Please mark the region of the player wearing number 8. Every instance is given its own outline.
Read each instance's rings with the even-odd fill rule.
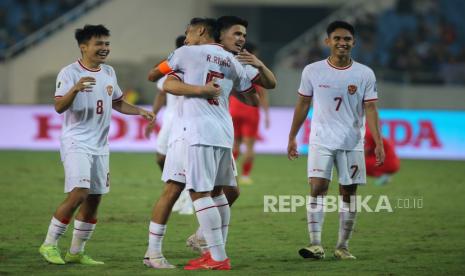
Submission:
[[[340,209],[340,216],[339,237],[334,255],[340,259],[356,259],[348,250],[348,241],[354,228],[356,211],[351,200],[356,194],[357,185],[366,183],[366,178],[363,141],[365,131],[365,117],[374,139],[376,145],[374,150],[378,166],[384,162],[384,150],[379,128],[379,122],[376,104],[377,96],[375,75],[371,69],[366,66],[352,60],[350,54],[352,48],[355,44],[353,26],[346,22],[340,21],[334,21],[328,27],[325,42],[330,51],[330,58],[307,65],[303,70],[292,125],[289,135],[288,156],[291,160],[298,157],[296,138],[297,133],[307,116],[312,99],[314,104],[309,144],[308,165],[308,176],[311,189],[310,205],[307,210],[308,228],[310,239],[310,246],[299,250],[301,257],[320,259],[324,258],[324,250],[321,244],[321,234],[324,217],[324,200],[332,175],[333,168],[335,165],[339,176],[339,190],[343,200]]]
[[[104,64],[110,52],[109,31],[102,25],[87,25],[82,29],[77,29],[75,35],[81,54],[82,58],[62,69],[57,78],[55,94],[55,108],[58,113],[64,113],[60,150],[65,172],[65,191],[68,195],[56,210],[49,226],[46,238],[39,251],[46,261],[55,264],[62,264],[66,262],[93,265],[104,264],[94,260],[84,253],[84,245],[90,238],[95,228],[97,219],[97,211],[102,195],[109,192],[110,182],[108,136],[112,109],[131,115],[140,115],[149,120],[153,120],[154,114],[129,104],[122,99],[123,94],[118,85],[114,69],[110,66]],[[72,243],[69,251],[63,260],[57,246],[58,240],[65,232],[69,223],[78,207],[80,207],[74,221],[74,227]]]

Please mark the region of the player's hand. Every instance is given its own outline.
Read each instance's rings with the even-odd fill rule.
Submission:
[[[213,81],[208,82],[205,86],[202,87],[201,92],[201,96],[208,98],[217,98],[220,96],[221,92],[221,87],[212,80]]]
[[[257,68],[260,68],[264,66],[263,62],[260,60],[254,55],[250,53],[246,50],[244,49],[243,51],[239,52],[236,56],[237,60],[241,63],[244,64],[248,64],[253,66]]]
[[[150,139],[150,137],[153,132],[153,130],[155,126],[155,120],[154,120],[150,122],[148,122],[150,123],[146,125],[144,132],[144,136],[148,139]]]
[[[375,164],[376,166],[380,166],[384,164],[385,158],[385,154],[383,144],[380,144],[375,147],[374,151],[376,159],[376,163]]]
[[[294,160],[298,158],[299,156],[299,154],[297,148],[297,143],[295,138],[291,138],[293,139],[289,139],[287,151],[288,153],[288,159],[290,160]]]
[[[148,110],[140,109],[139,114],[140,115],[145,119],[152,122],[155,120],[155,114],[152,112],[146,111]]]
[[[96,83],[96,82],[95,78],[91,77],[82,77],[74,86],[74,91],[79,92],[83,91],[86,92],[91,92],[92,90],[92,85],[93,87]]]

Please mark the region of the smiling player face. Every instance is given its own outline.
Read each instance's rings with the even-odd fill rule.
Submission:
[[[342,28],[338,28],[330,34],[330,36],[325,40],[326,44],[330,49],[331,53],[331,56],[336,56],[340,58],[345,58],[350,57],[351,49],[355,46],[355,41],[353,35],[347,30]]]
[[[100,64],[105,63],[106,59],[110,52],[110,42],[108,36],[104,36],[96,37],[94,36],[86,43],[81,44],[80,47],[82,53],[83,59],[88,61],[93,64]]]

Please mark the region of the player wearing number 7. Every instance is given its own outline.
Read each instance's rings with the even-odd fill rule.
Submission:
[[[303,71],[288,144],[288,156],[291,160],[298,157],[296,135],[307,116],[312,99],[314,104],[309,145],[308,164],[308,175],[311,192],[310,202],[307,208],[307,218],[310,241],[310,246],[300,249],[299,254],[305,258],[323,259],[325,255],[321,242],[321,234],[324,218],[324,197],[327,193],[332,174],[333,166],[337,169],[339,180],[339,191],[342,198],[339,208],[339,236],[334,255],[337,259],[356,259],[349,251],[348,241],[353,231],[355,223],[356,211],[354,204],[357,185],[366,183],[366,175],[364,155],[365,117],[374,139],[376,145],[374,149],[378,166],[383,163],[385,157],[382,139],[380,134],[378,114],[376,104],[377,96],[375,75],[369,67],[356,62],[351,59],[351,50],[354,45],[354,29],[352,25],[342,21],[334,21],[327,28],[327,37],[324,41],[330,50],[330,58],[307,65]]]
[[[81,52],[82,58],[62,69],[57,78],[55,97],[55,108],[58,113],[64,113],[62,129],[60,150],[65,172],[65,186],[64,191],[67,195],[66,199],[58,206],[50,222],[46,238],[39,251],[46,261],[54,264],[75,263],[90,265],[98,265],[104,263],[94,260],[84,253],[84,245],[90,238],[95,228],[97,220],[97,211],[102,195],[108,193],[110,188],[109,156],[108,137],[112,109],[131,115],[140,115],[149,120],[153,120],[154,114],[123,101],[123,94],[118,85],[114,69],[110,66],[104,64],[110,52],[109,31],[102,25],[87,25],[82,29],[77,29],[75,35]],[[73,237],[70,249],[63,260],[57,245],[59,239],[65,232],[69,223],[79,206],[79,210],[74,220],[74,226]]]

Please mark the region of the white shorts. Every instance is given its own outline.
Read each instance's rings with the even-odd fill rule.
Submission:
[[[203,192],[212,191],[215,186],[237,186],[235,175],[237,175],[235,162],[232,156],[232,151],[230,148],[226,148],[203,145],[190,145],[187,149],[186,189],[191,189],[197,192]]]
[[[172,142],[168,147],[163,171],[161,179],[165,182],[171,180],[182,183],[186,183],[187,149],[187,142],[183,139],[179,139]]]
[[[69,152],[71,153],[66,153],[63,159],[63,163],[65,172],[65,187],[64,189],[65,193],[69,193],[76,187],[89,189],[89,194],[105,194],[109,192],[110,183],[109,162],[109,155],[94,155],[85,153],[81,153]]]
[[[362,184],[366,184],[366,171],[364,153],[363,151],[332,150],[323,146],[310,144],[309,146],[308,157],[308,177],[317,177],[331,180],[332,178],[333,167],[335,164],[339,177],[339,182],[341,185]]]
[[[163,155],[167,155],[169,139],[170,134],[172,127],[172,126],[171,122],[165,121],[167,122],[163,122],[163,124],[158,134],[156,142],[156,152]]]

